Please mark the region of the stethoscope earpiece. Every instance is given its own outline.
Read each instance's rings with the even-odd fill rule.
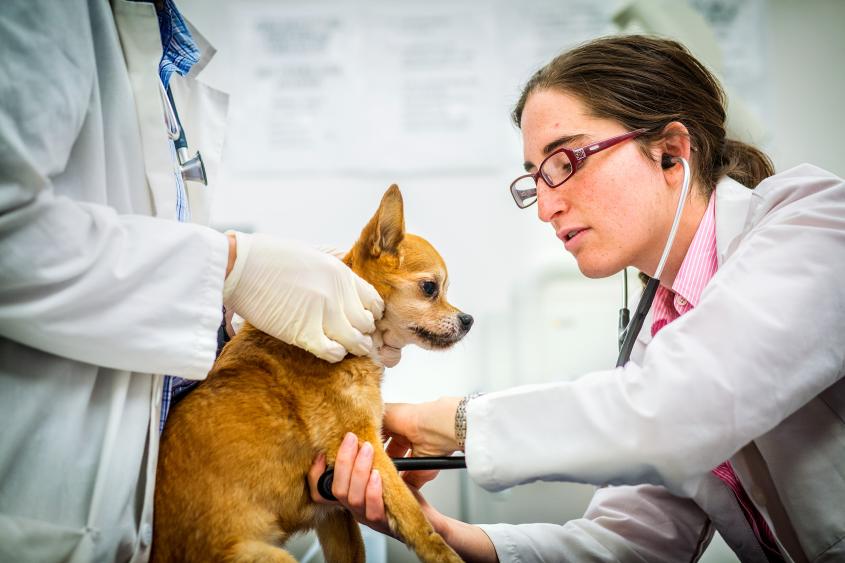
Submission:
[[[676,158],[668,154],[663,154],[661,160],[661,167],[664,169],[668,169],[673,167],[677,162]]]

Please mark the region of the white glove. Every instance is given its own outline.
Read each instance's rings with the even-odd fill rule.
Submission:
[[[401,347],[394,347],[384,343],[383,334],[377,330],[372,335],[373,343],[378,356],[384,366],[390,368],[395,367],[401,359]],[[318,245],[316,249],[333,256],[341,260],[348,254],[348,250],[339,249],[335,245]]]
[[[236,258],[232,270],[225,280],[223,294],[224,304],[259,329],[285,342],[302,348],[329,362],[338,362],[349,352],[359,355],[369,354],[373,346],[370,335],[375,329],[374,320],[382,317],[384,303],[373,287],[355,274],[341,261],[307,245],[263,235],[252,235],[236,232]]]

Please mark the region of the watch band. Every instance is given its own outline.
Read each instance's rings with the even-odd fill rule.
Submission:
[[[466,412],[466,408],[469,401],[477,397],[482,395],[482,393],[473,393],[463,397],[460,401],[456,410],[455,419],[455,433],[456,443],[460,451],[464,451],[465,445],[467,425]]]

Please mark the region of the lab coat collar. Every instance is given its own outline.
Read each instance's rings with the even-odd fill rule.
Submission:
[[[727,176],[718,181],[715,191],[716,200],[715,205],[717,259],[719,268],[733,251],[747,225],[750,205],[753,191]],[[652,339],[651,330],[642,330],[637,339],[630,358],[637,363],[641,362],[647,346]],[[643,326],[649,327],[653,324],[653,306],[648,312]]]
[[[726,175],[718,182],[715,190],[716,204],[716,233],[717,257],[719,268],[733,251],[735,245],[739,240],[739,235],[744,231],[747,221],[752,192],[753,191]]]
[[[162,49],[157,15],[153,4],[116,0],[112,4],[116,24],[133,92],[140,130],[146,176],[152,196],[156,216],[176,220],[176,190],[173,176],[174,170],[168,145],[158,84],[158,66]]]

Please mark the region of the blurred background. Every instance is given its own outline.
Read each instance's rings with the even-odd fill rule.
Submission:
[[[536,218],[536,208],[518,211],[507,192],[510,181],[522,172],[521,138],[509,115],[527,78],[557,53],[592,37],[621,32],[652,32],[680,39],[722,79],[729,96],[730,136],[751,142],[769,152],[779,172],[806,161],[845,176],[841,138],[845,123],[839,99],[844,91],[845,2],[834,0],[658,0],[643,1],[537,0],[459,0],[415,2],[376,0],[257,1],[178,0],[181,10],[219,51],[202,76],[207,83],[230,93],[229,133],[224,154],[224,181],[215,196],[212,226],[257,231],[345,249],[352,244],[391,182],[403,189],[407,230],[426,236],[439,250],[449,266],[449,301],[477,319],[471,333],[453,350],[440,353],[405,348],[401,364],[385,375],[384,400],[415,402],[530,383],[572,379],[592,370],[610,368],[615,361],[617,312],[621,296],[620,278],[597,280],[583,278],[551,229]],[[450,471],[425,487],[426,497],[444,513],[472,522],[563,522],[581,515],[593,491],[591,486],[542,482],[491,495],[469,482],[464,471]],[[400,543],[377,535],[367,535],[370,561],[417,561]],[[296,539],[290,549],[304,560],[321,561],[310,534]],[[737,561],[717,537],[704,557],[709,563]]]

